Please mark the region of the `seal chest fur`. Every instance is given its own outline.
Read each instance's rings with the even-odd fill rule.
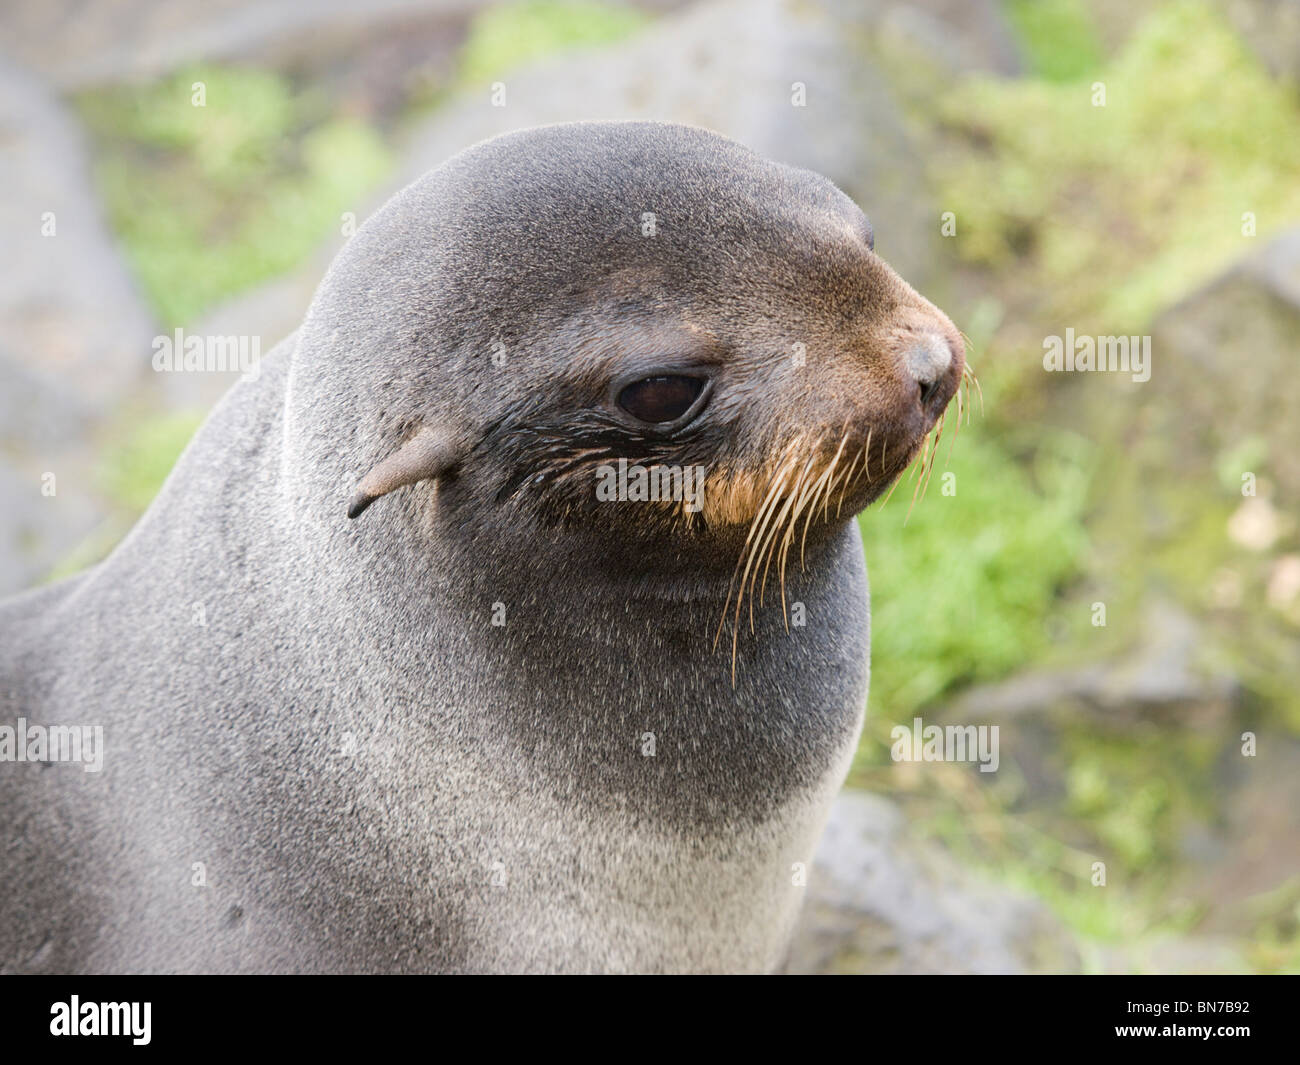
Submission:
[[[868,592],[855,516],[911,463],[962,379],[962,345],[951,323],[876,256],[865,215],[830,183],[700,129],[657,123],[579,123],[515,132],[469,148],[397,195],[360,230],[334,262],[303,322],[214,411],[133,533],[97,568],[0,606],[0,723],[103,727],[103,769],[0,761],[0,964],[6,971],[766,971],[780,965],[801,898],[797,865],[808,862],[858,739],[867,689]],[[608,490],[611,470],[655,480],[666,491]]]

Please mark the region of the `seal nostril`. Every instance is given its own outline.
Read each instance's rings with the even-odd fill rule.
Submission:
[[[953,352],[946,338],[934,332],[927,332],[913,340],[903,353],[903,360],[906,371],[917,384],[919,399],[922,407],[926,407],[938,390],[938,386],[953,365]]]

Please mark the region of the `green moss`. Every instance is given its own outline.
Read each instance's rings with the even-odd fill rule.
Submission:
[[[1006,0],[1003,6],[1030,70],[1045,80],[1061,82],[1075,80],[1095,71],[1102,63],[1102,48],[1087,8],[1081,0]]]
[[[83,116],[96,130],[109,130],[115,136],[160,150],[191,153],[198,169],[208,181],[237,185],[255,175],[270,162],[278,141],[293,132],[297,110],[287,83],[277,75],[262,70],[204,65],[192,67],[154,84],[84,94],[79,101]]]
[[[390,153],[378,131],[363,121],[334,114],[330,100],[296,90],[287,79],[271,71],[207,64],[184,69],[154,84],[97,89],[80,95],[75,102],[97,144],[96,175],[109,217],[141,286],[164,326],[188,325],[220,301],[294,268],[340,227],[342,213],[355,210],[391,167]],[[596,3],[543,1],[492,8],[476,17],[461,57],[462,80],[481,80],[548,53],[616,41],[647,22],[641,12]],[[195,84],[203,83],[204,106],[195,106]]]
[[[1143,638],[1133,625],[1142,621],[1142,604],[1152,593],[1175,600],[1198,620],[1206,661],[1197,663],[1234,677],[1260,706],[1269,722],[1300,736],[1300,695],[1294,683],[1297,659],[1296,626],[1267,605],[1267,587],[1276,556],[1296,550],[1294,532],[1271,552],[1257,552],[1234,541],[1228,533],[1229,521],[1242,502],[1240,475],[1248,467],[1266,484],[1273,459],[1263,438],[1246,435],[1213,458],[1213,466],[1195,480],[1165,474],[1168,464],[1159,437],[1144,441],[1131,452],[1107,451],[1099,468],[1089,526],[1094,551],[1090,567],[1098,586],[1098,597],[1108,603],[1113,637],[1129,631],[1135,641]],[[1118,437],[1124,426],[1106,427],[1102,413],[1093,404],[1088,417],[1100,437]],[[1237,588],[1236,603],[1222,604],[1217,591],[1225,582]]]
[[[1300,877],[1293,877],[1274,889],[1250,899],[1249,908],[1256,916],[1249,946],[1249,954],[1257,969],[1265,973],[1300,974]]]
[[[477,83],[497,78],[518,67],[561,51],[611,43],[623,39],[648,23],[648,16],[632,9],[584,0],[525,0],[491,8],[475,17],[461,55],[461,76],[463,81]]]
[[[132,517],[144,511],[157,493],[180,455],[202,422],[204,415],[198,411],[144,418],[128,428],[123,429],[117,439],[107,447],[99,472],[100,488],[116,508],[130,512]]]
[[[207,309],[249,287],[294,268],[339,226],[342,212],[359,208],[359,201],[389,170],[389,154],[377,132],[358,120],[327,116],[323,100],[295,93],[280,75],[245,68],[198,66],[150,85],[120,87],[83,94],[76,102],[98,145],[96,173],[112,224],[125,245],[127,257],[164,326],[189,325]],[[197,81],[205,86],[206,106],[192,105]]]
[[[1093,106],[1091,84],[1073,82],[984,80],[960,85],[940,106],[942,120],[959,136],[934,168],[942,200],[958,212],[958,249],[967,260],[1004,271],[1004,280],[1036,292],[1051,313],[1083,330],[1109,334],[1142,331],[1151,315],[1250,249],[1242,233],[1242,214],[1253,211],[1261,236],[1300,216],[1300,106],[1286,87],[1273,81],[1212,6],[1188,0],[1161,7],[1139,26],[1120,55],[1094,76],[1105,85],[1106,106]]]
[[[1077,573],[1086,544],[1080,516],[1087,487],[1092,449],[1082,441],[1059,434],[1042,439],[1027,469],[980,432],[978,424],[964,429],[948,457],[949,438],[943,441],[925,498],[909,510],[912,485],[902,484],[885,506],[871,509],[860,518],[872,587],[873,627],[871,714],[893,721],[909,721],[914,711],[961,683],[996,679],[1025,664],[1041,660],[1050,644],[1044,619],[1052,614],[1059,588]],[[944,473],[952,473],[955,494],[944,495]]]
[[[108,430],[102,457],[95,472],[96,489],[108,504],[105,517],[45,575],[44,582],[57,581],[87,569],[107,557],[153,500],[180,455],[204,419],[202,411],[191,411],[161,415],[123,411]]]
[[[1098,730],[1092,722],[1071,719],[1063,730],[1063,749],[1067,763],[1064,814],[1089,830],[1090,845],[1112,858],[1120,876],[1161,876],[1179,861],[1178,842],[1189,817],[1210,815],[1209,796],[1214,795],[1213,758],[1217,751],[1217,740],[1170,728],[1111,733]]]
[[[1268,443],[1261,435],[1251,435],[1240,440],[1216,456],[1215,471],[1221,488],[1235,497],[1240,497],[1242,482],[1241,476],[1243,471],[1260,471],[1267,468],[1270,459]]]

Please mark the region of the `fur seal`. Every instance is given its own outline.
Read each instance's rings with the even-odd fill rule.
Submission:
[[[320,286],[300,328],[229,392],[191,442],[151,508],[111,556],[90,571],[0,605],[0,724],[11,728],[0,768],[0,968],[13,972],[769,971],[780,966],[801,898],[800,880],[858,739],[868,686],[868,599],[857,514],[914,459],[963,378],[963,345],[951,322],[876,257],[866,216],[829,182],[696,127],[641,122],[569,124],[514,132],[469,148],[398,194],[352,237]],[[597,498],[599,468],[703,470],[699,498]],[[49,753],[79,729],[102,728],[102,770],[87,773]],[[49,742],[37,764],[12,752],[41,734]]]

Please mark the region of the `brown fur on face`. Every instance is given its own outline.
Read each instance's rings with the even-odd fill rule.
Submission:
[[[456,356],[425,381],[400,364],[385,416],[407,427],[402,439],[442,417],[452,420],[464,449],[439,467],[463,487],[440,495],[447,518],[470,534],[516,542],[521,561],[537,557],[536,537],[512,536],[512,527],[548,526],[542,541],[613,572],[725,574],[742,548],[764,545],[760,574],[781,569],[794,547],[795,522],[800,552],[822,541],[885,490],[922,451],[965,370],[961,339],[951,322],[874,254],[870,224],[855,205],[819,176],[771,163],[709,135],[680,129],[681,153],[655,153],[653,166],[616,147],[626,129],[612,126],[594,142],[576,136],[561,165],[534,170],[511,157],[511,186],[478,188],[476,196],[502,199],[490,225],[459,232],[456,262],[486,262],[485,270],[422,286],[413,304],[468,331],[439,342]],[[621,460],[644,468],[702,466],[705,484],[699,511],[679,500],[609,502],[596,499],[599,472]],[[660,375],[698,376],[709,383],[700,409],[683,424],[647,427],[620,409],[616,398],[628,382]],[[914,361],[918,341],[946,356],[940,377],[919,387]],[[413,415],[403,407],[411,395],[427,413]],[[640,225],[647,211],[656,217],[653,234]],[[488,363],[498,345],[505,358]]]
[[[563,327],[568,361],[558,387],[509,419],[506,467],[515,473],[499,494],[567,525],[593,523],[621,525],[620,516],[594,501],[596,470],[620,459],[639,466],[704,466],[703,504],[696,515],[680,501],[640,502],[622,507],[632,540],[690,531],[699,536],[747,527],[759,519],[773,492],[806,519],[804,532],[850,517],[884,492],[918,454],[965,372],[961,338],[945,315],[913,290],[851,232],[845,227],[801,275],[797,255],[750,265],[765,283],[716,295],[716,303],[681,296],[652,312],[617,313],[616,307],[641,308],[666,281],[658,274],[642,278],[626,271],[591,293]],[[636,423],[615,406],[619,383],[662,374],[704,375],[713,391],[692,422],[663,435]],[[952,362],[924,404],[902,353],[926,333],[941,337],[952,351]],[[791,493],[815,491],[821,508],[814,517],[806,498],[796,509]]]

